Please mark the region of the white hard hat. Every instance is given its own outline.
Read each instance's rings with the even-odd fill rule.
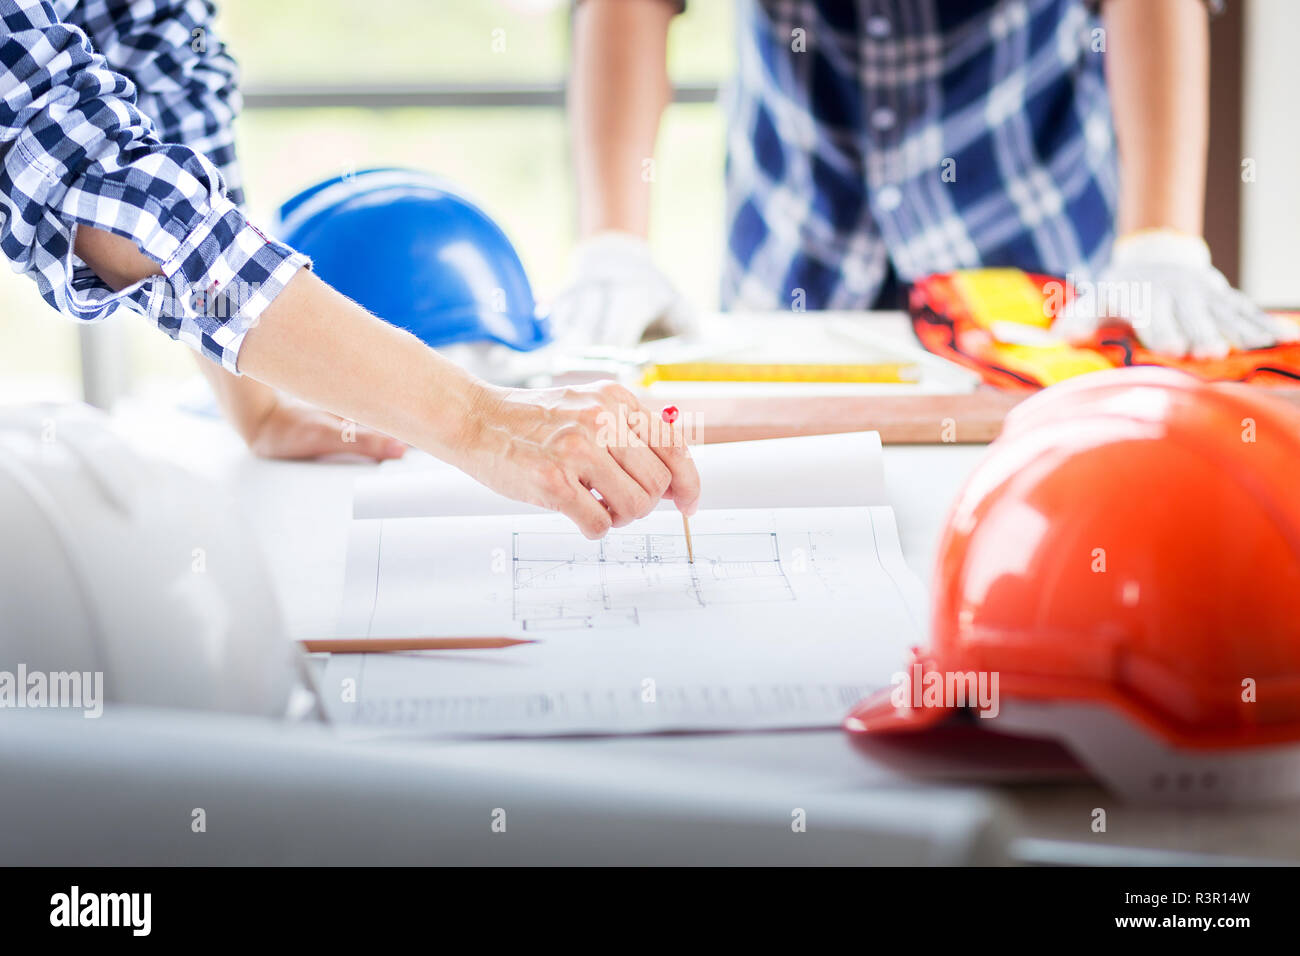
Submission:
[[[102,698],[110,703],[215,710],[282,717],[304,678],[303,657],[285,636],[277,603],[257,547],[228,495],[174,466],[144,457],[110,429],[107,417],[86,407],[48,405],[0,410],[0,671],[48,674],[102,672]]]

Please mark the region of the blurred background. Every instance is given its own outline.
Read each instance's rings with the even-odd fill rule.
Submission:
[[[563,100],[569,45],[569,4],[562,0],[280,0],[218,0],[220,35],[241,67],[246,103],[237,131],[250,217],[269,224],[278,205],[299,189],[328,176],[378,165],[412,166],[438,173],[464,186],[505,229],[519,250],[539,296],[545,297],[560,286],[575,233],[575,211]],[[710,102],[675,103],[666,114],[656,172],[654,244],[658,258],[687,294],[706,308],[716,306],[722,227],[723,130],[721,112]],[[46,306],[30,280],[0,269],[0,400],[80,399],[82,391],[78,326]],[[673,81],[708,97],[734,66],[733,8],[730,2],[699,2],[675,22],[669,43]],[[197,373],[189,351],[132,315],[107,322],[119,328],[105,346],[120,352],[120,387],[125,395],[169,390]],[[456,105],[380,107],[315,105],[346,100],[361,90],[368,103],[416,99]]]
[[[460,183],[500,222],[517,245],[540,298],[559,287],[575,235],[575,210],[563,102],[571,12],[567,0],[282,0],[218,0],[220,34],[241,66],[247,106],[237,132],[250,213],[255,222],[268,223],[276,206],[300,188],[324,177],[376,165],[405,165],[430,170]],[[1300,135],[1289,100],[1300,81],[1293,45],[1300,36],[1300,4],[1290,0],[1236,0],[1214,24],[1214,139],[1207,227],[1218,265],[1266,306],[1300,306],[1300,270],[1294,267],[1300,211]],[[733,3],[728,0],[698,0],[675,22],[670,37],[670,70],[681,101],[669,108],[659,142],[651,241],[659,263],[701,309],[715,309],[723,230],[723,120],[713,97],[734,66]],[[28,278],[0,271],[0,401],[82,398],[82,331],[45,305]],[[196,374],[190,352],[131,315],[92,332],[99,353],[111,352],[115,392],[132,395],[171,391]],[[1251,158],[1253,181],[1242,181],[1242,159]]]

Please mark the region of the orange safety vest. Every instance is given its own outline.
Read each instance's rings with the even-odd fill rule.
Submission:
[[[1235,351],[1221,359],[1195,359],[1163,355],[1143,347],[1127,324],[1118,321],[1101,326],[1089,342],[1078,344],[1044,341],[1046,332],[1074,292],[1066,281],[1055,277],[1001,268],[962,271],[928,276],[912,284],[909,306],[915,332],[925,349],[979,373],[986,382],[1007,390],[1033,390],[1088,372],[1124,366],[1155,365],[1181,369],[1207,381],[1235,381],[1266,385],[1300,385],[1300,342],[1247,351]],[[1275,313],[1300,322],[1300,313]]]

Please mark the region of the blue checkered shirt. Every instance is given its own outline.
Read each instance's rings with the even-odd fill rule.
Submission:
[[[235,372],[244,335],[307,259],[262,234],[241,212],[230,122],[238,108],[234,65],[211,30],[212,5],[202,0],[87,0],[77,3],[0,0],[0,248],[15,270],[31,275],[48,303],[76,319],[94,321],[126,308],[143,314],[167,333]],[[162,273],[115,292],[72,253],[77,226],[87,225],[127,237],[160,266]]]
[[[727,307],[761,309],[858,309],[872,307],[890,280],[979,266],[1010,266],[1062,275],[1096,269],[1109,255],[1118,187],[1111,118],[1099,47],[1105,42],[1094,11],[1080,0],[741,0],[738,74],[728,93],[728,246],[721,297]]]

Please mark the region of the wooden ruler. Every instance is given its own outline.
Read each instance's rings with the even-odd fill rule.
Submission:
[[[1033,393],[1000,391],[983,385],[972,393],[953,395],[752,397],[697,397],[675,400],[656,390],[653,398],[642,396],[651,405],[672,401],[683,410],[688,437],[707,443],[877,430],[885,444],[986,443],[997,437],[1010,410]],[[1261,389],[1300,410],[1300,388]]]

